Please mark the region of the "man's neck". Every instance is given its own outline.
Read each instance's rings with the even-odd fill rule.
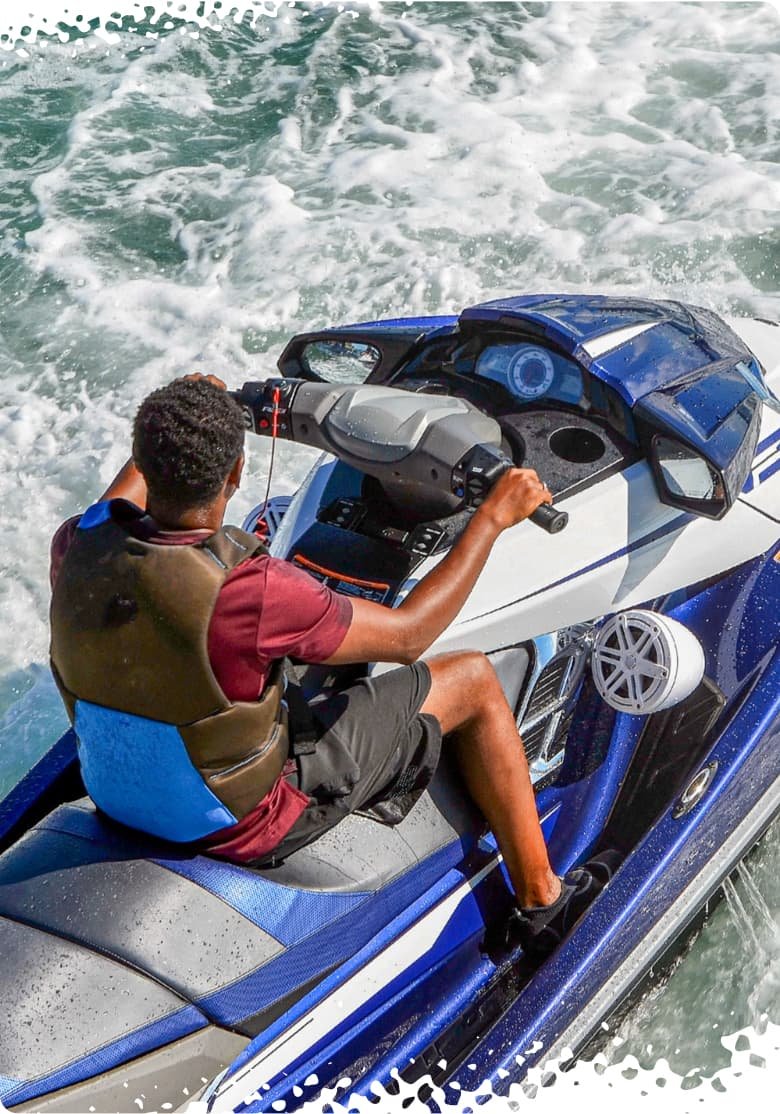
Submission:
[[[223,523],[225,508],[225,502],[221,500],[207,507],[193,508],[189,510],[175,514],[168,508],[156,506],[150,499],[147,510],[163,531],[183,532],[205,530],[213,533],[220,529]]]

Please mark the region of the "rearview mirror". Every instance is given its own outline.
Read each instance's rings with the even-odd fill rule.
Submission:
[[[299,359],[303,369],[311,375],[328,382],[341,383],[359,383],[364,381],[378,365],[381,358],[379,349],[367,343],[352,340],[319,338],[306,344],[300,353]]]
[[[385,329],[357,326],[300,334],[292,338],[281,355],[277,365],[284,378],[299,378],[343,384],[361,383],[369,379],[373,383],[385,382],[410,355],[426,334],[418,325],[407,327],[395,327]]]
[[[677,506],[688,508],[707,517],[720,518],[727,509],[726,494],[722,478],[705,459],[683,443],[664,435],[655,435],[652,440],[653,450],[653,459],[662,492],[666,497],[665,501]]]
[[[643,396],[634,407],[637,430],[652,467],[661,500],[665,503],[713,519],[721,519],[739,497],[750,471],[757,445],[761,421],[761,397],[744,375],[741,361],[721,360]]]

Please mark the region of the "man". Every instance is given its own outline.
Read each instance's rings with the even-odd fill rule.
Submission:
[[[216,377],[189,376],[154,392],[141,404],[134,425],[133,455],[94,508],[61,526],[52,544],[52,667],[78,733],[85,784],[100,808],[114,819],[234,862],[258,864],[281,860],[350,813],[423,789],[436,769],[444,737],[468,790],[496,835],[516,895],[518,927],[529,950],[548,951],[596,883],[586,870],[559,880],[549,864],[522,745],[498,678],[484,654],[466,651],[419,659],[461,610],[499,534],[552,498],[533,470],[513,469],[500,479],[448,554],[395,609],[338,595],[298,568],[272,557],[250,536],[223,526],[225,508],[242,480],[244,427],[241,411]],[[279,662],[285,657],[337,666],[378,660],[402,667],[362,681],[313,706],[317,745],[300,745],[293,721],[290,750]]]

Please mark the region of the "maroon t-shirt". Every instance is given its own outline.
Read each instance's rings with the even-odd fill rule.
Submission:
[[[341,644],[352,619],[351,601],[327,588],[309,574],[280,559],[263,554],[245,560],[228,574],[217,598],[208,633],[209,658],[217,680],[228,699],[236,701],[253,701],[261,695],[272,662],[286,655],[308,663],[319,663],[330,657]],[[239,823],[203,841],[210,853],[237,862],[245,862],[268,855],[284,837],[309,803],[309,798],[281,776],[266,796]],[[210,531],[174,532],[160,530],[147,515],[132,527],[134,533],[155,544],[182,545],[202,541]],[[80,520],[77,516],[61,525],[52,540],[50,573],[52,587]]]

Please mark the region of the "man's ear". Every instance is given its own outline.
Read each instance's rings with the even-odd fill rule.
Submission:
[[[243,452],[236,460],[226,480],[226,495],[229,499],[240,486],[245,460]]]

